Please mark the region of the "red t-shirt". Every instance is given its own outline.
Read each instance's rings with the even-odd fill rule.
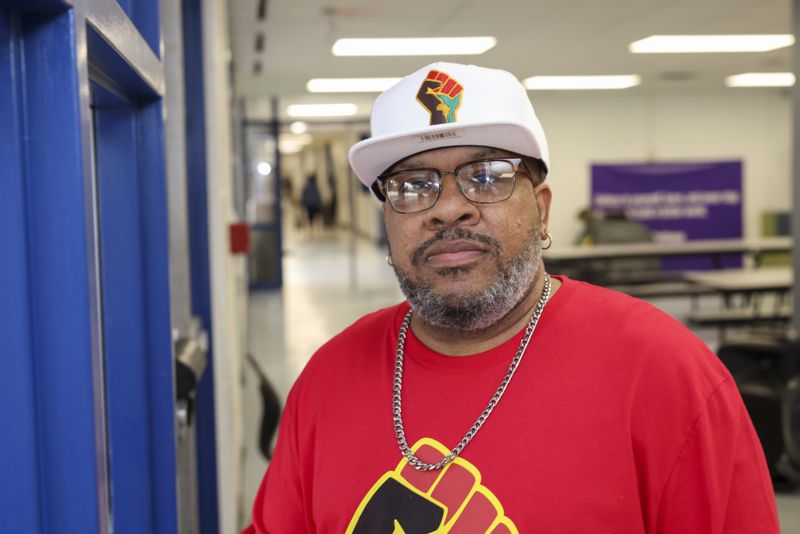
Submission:
[[[252,524],[244,533],[438,532],[605,533],[778,533],[779,529],[772,488],[761,447],[731,376],[712,352],[681,324],[644,302],[585,283],[565,279],[545,309],[525,355],[502,400],[460,457],[444,470],[424,474],[408,466],[398,451],[392,421],[392,379],[398,330],[409,305],[405,303],[367,315],[328,342],[314,355],[291,391],[281,423],[275,454],[256,498]],[[522,337],[523,332],[492,350],[466,357],[449,357],[429,350],[411,333],[406,343],[402,409],[407,440],[424,460],[435,461],[457,444],[484,408],[502,379]]]

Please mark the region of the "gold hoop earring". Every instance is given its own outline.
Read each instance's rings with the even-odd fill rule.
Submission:
[[[546,234],[545,238],[547,243],[546,246],[542,244],[542,250],[547,250],[551,248],[552,246],[553,240],[549,230],[546,230]]]

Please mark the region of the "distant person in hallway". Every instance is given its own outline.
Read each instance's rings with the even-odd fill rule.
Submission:
[[[315,221],[322,210],[323,204],[321,194],[317,182],[317,178],[316,174],[310,174],[301,193],[301,204],[306,214],[308,227],[313,229]]]
[[[731,375],[709,349],[681,324],[646,303],[609,290],[546,272],[541,252],[552,244],[550,217],[552,192],[545,178],[553,174],[545,134],[523,86],[508,72],[450,63],[434,63],[405,78],[376,99],[372,114],[372,136],[352,147],[349,160],[358,177],[381,200],[391,263],[407,301],[365,316],[324,345],[309,362],[290,393],[280,427],[276,450],[257,496],[248,533],[433,533],[462,532],[530,533],[776,534],[779,530],[771,483],[761,447]]]

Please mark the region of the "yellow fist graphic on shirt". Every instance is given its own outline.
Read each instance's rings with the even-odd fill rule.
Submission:
[[[467,533],[518,534],[518,530],[510,519],[504,515],[503,507],[493,493],[481,483],[481,474],[475,466],[462,458],[458,458],[441,470],[424,472],[415,469],[404,458],[393,471],[387,472],[375,483],[361,502],[347,529],[347,534],[446,534]],[[426,463],[436,463],[449,453],[448,449],[433,439],[423,438],[412,447],[414,454]]]

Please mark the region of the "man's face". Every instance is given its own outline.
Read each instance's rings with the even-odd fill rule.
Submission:
[[[483,204],[468,201],[459,190],[452,174],[443,175],[439,200],[431,209],[411,214],[399,214],[386,202],[384,206],[384,216],[391,257],[402,288],[417,313],[428,322],[440,326],[465,330],[483,329],[496,323],[524,298],[530,290],[540,263],[542,226],[547,224],[551,194],[548,186],[542,184],[535,188],[528,172],[521,165],[517,171],[515,190],[509,199],[497,203]],[[427,167],[446,171],[466,162],[493,157],[512,157],[509,152],[483,147],[450,147],[418,154],[398,163],[391,171]]]

